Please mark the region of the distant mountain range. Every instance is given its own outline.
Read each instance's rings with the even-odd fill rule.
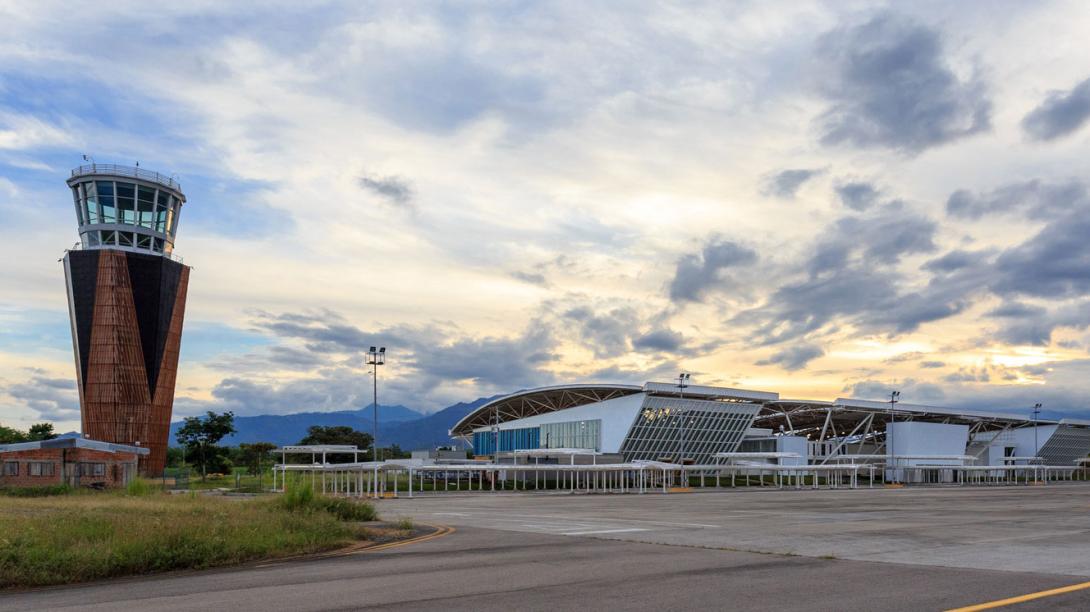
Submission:
[[[359,410],[328,412],[308,412],[280,415],[236,416],[234,423],[237,433],[225,438],[220,444],[228,446],[261,441],[282,445],[298,443],[305,436],[309,426],[348,426],[363,432],[373,433],[372,407],[368,406]],[[426,415],[403,406],[389,406],[379,405],[379,442],[383,447],[394,443],[405,451],[451,444],[448,430],[464,416],[494,398],[480,398],[472,402],[455,404],[430,415]],[[176,446],[175,435],[182,422],[171,423],[169,443]]]

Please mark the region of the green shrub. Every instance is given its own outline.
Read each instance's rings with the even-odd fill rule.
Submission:
[[[65,483],[60,485],[52,485],[29,487],[20,487],[0,488],[0,495],[4,495],[12,497],[46,497],[62,495],[66,495],[72,493],[73,489]]]
[[[343,521],[373,521],[377,519],[377,514],[374,508],[371,504],[364,502],[356,502],[342,498],[335,498],[321,497],[318,502],[322,509],[332,514]]]
[[[404,517],[399,520],[397,524],[399,529],[406,531],[411,531],[414,527],[413,519],[410,517]]]

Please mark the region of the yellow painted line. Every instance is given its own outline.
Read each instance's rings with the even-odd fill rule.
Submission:
[[[364,553],[377,552],[411,544],[419,543],[445,536],[456,531],[453,527],[438,525],[428,525],[437,529],[439,531],[414,538],[375,545],[367,543],[353,545],[345,549],[323,553],[296,555],[280,558],[256,565],[255,567],[262,568],[278,565],[291,561],[310,559],[320,559],[345,556]]]
[[[1004,599],[965,607],[948,610],[947,612],[973,612],[1001,607],[1068,593],[1086,589],[1090,589],[1090,581],[1072,585]]]
[[[437,526],[439,531],[414,538],[406,540],[397,541],[345,552],[344,555],[367,553],[382,551],[407,545],[420,543],[446,536],[455,531],[454,527],[444,526]]]

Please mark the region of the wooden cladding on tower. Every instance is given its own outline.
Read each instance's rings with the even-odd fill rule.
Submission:
[[[147,475],[160,475],[165,464],[184,314],[189,268],[164,257],[106,249],[67,252],[65,263],[81,408],[82,431],[85,437],[108,442],[144,445],[151,453],[141,459],[141,472]]]

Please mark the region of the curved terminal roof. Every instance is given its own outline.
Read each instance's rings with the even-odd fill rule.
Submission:
[[[461,419],[450,431],[450,436],[470,436],[475,429],[495,424],[498,417],[498,423],[566,409],[643,392],[643,387],[635,385],[605,384],[571,384],[545,387],[521,391],[497,399],[483,405]]]

